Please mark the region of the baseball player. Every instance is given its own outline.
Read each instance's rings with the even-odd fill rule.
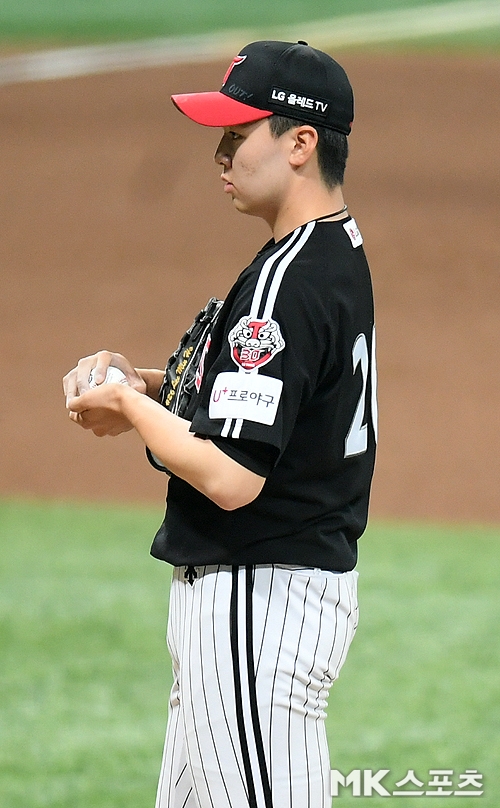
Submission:
[[[343,199],[342,185],[353,112],[353,92],[343,68],[328,55],[303,43],[251,42],[231,63],[219,91],[172,96],[178,109],[197,123],[224,129],[215,156],[227,196],[238,211],[264,218],[273,235],[230,289],[206,340],[197,369],[195,391],[182,418],[168,410],[161,392],[163,370],[135,370],[123,356],[104,350],[82,360],[63,380],[71,419],[100,436],[135,428],[159,464],[170,470],[166,517],[154,540],[151,554],[174,565],[167,638],[175,672],[156,808],[325,808],[330,805],[328,752],[324,719],[329,690],[342,667],[357,625],[357,541],[365,529],[375,453],[377,419],[374,318],[371,282],[361,234]],[[130,384],[101,384],[89,391],[89,371],[102,383],[109,365],[121,368]]]

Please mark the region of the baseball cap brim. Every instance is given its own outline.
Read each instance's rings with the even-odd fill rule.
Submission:
[[[195,122],[205,126],[222,127],[250,123],[270,116],[274,113],[259,109],[237,101],[218,91],[216,92],[209,92],[171,95],[171,98],[176,107],[184,114]]]

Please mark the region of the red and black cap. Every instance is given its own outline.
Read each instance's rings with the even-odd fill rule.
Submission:
[[[225,75],[220,91],[172,95],[172,100],[179,110],[197,123],[208,126],[229,126],[253,122],[275,114],[330,128],[349,135],[354,115],[354,102],[352,88],[344,69],[329,55],[313,48],[304,42],[258,41],[248,45],[234,58]]]

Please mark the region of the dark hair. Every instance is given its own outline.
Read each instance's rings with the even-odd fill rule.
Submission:
[[[348,155],[347,135],[328,128],[313,124],[318,134],[317,155],[320,174],[325,185],[330,189],[343,184],[345,168]],[[271,134],[276,138],[293,128],[304,125],[304,121],[277,115],[271,115],[268,120]]]

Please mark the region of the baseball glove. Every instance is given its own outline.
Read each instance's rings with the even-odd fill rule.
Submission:
[[[219,314],[223,301],[212,297],[195,318],[192,324],[182,337],[177,348],[168,360],[165,370],[164,379],[159,391],[159,401],[166,409],[182,418],[189,418],[188,412],[193,396],[197,390],[197,383],[201,382],[202,368],[200,366],[212,328]],[[156,469],[170,474],[170,472],[147,447],[146,452],[149,461]]]

